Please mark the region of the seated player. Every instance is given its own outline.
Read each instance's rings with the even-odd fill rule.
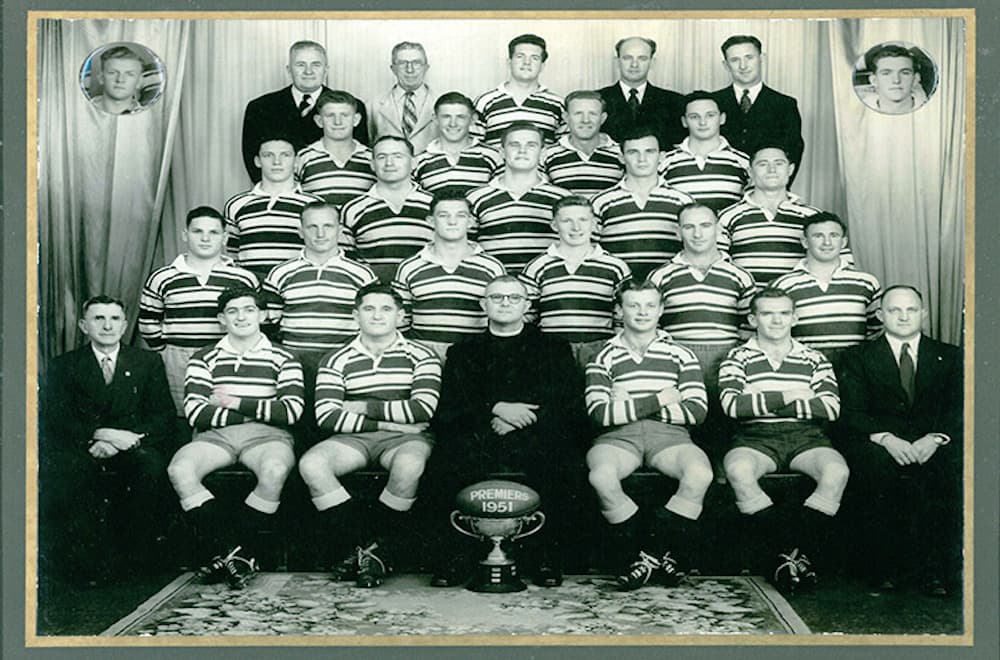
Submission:
[[[463,193],[486,184],[498,173],[502,166],[502,156],[498,151],[482,143],[470,134],[475,114],[473,103],[467,96],[458,92],[449,92],[439,97],[435,103],[434,114],[438,137],[430,141],[425,152],[418,155],[414,163],[413,178],[422,189],[434,193],[446,188],[455,188]]]
[[[557,586],[562,580],[561,542],[567,537],[570,511],[566,501],[570,481],[582,465],[574,442],[583,432],[584,413],[581,399],[582,385],[567,343],[523,322],[529,303],[524,285],[508,274],[489,282],[482,302],[489,320],[486,331],[451,346],[443,372],[441,399],[432,423],[437,442],[426,473],[423,498],[435,523],[435,569],[432,586],[455,586],[469,576],[474,552],[452,528],[447,520],[459,490],[497,473],[523,472],[525,484],[539,492],[547,523],[527,541],[525,570],[538,586]]]
[[[606,340],[614,335],[614,301],[617,294],[631,277],[627,264],[591,241],[597,220],[587,200],[581,196],[573,195],[559,200],[554,204],[552,225],[559,237],[558,241],[529,263],[519,277],[526,287],[533,309],[530,315],[537,318],[541,332],[569,341],[578,364],[584,369]]]
[[[294,178],[295,151],[289,138],[280,134],[271,134],[264,136],[252,161],[260,169],[262,179],[249,190],[238,194],[228,200],[223,208],[228,233],[227,250],[241,267],[251,271],[262,281],[273,267],[298,255],[302,247],[302,238],[299,232],[299,218],[305,205],[321,198],[303,192]]]
[[[553,204],[560,198],[569,195],[568,191],[548,183],[537,169],[543,144],[541,129],[527,122],[515,122],[502,131],[502,148],[505,162],[503,172],[485,186],[474,189],[467,194],[477,220],[477,240],[486,252],[498,258],[510,274],[518,274],[532,258],[547,247],[556,238],[551,226]]]
[[[177,417],[184,417],[184,381],[188,359],[199,349],[222,338],[225,333],[217,319],[217,302],[219,294],[228,287],[241,285],[256,289],[258,285],[257,277],[251,272],[235,265],[232,260],[222,254],[226,238],[225,224],[222,215],[212,207],[202,206],[188,212],[182,240],[188,249],[170,264],[154,271],[146,281],[140,297],[138,329],[149,347],[162,355]]]
[[[613,186],[621,180],[625,173],[620,148],[609,136],[601,132],[602,125],[607,117],[601,95],[595,91],[577,90],[566,96],[566,109],[563,114],[569,133],[563,136],[550,148],[546,150],[541,169],[552,183],[589,200],[596,194]]]
[[[629,265],[634,281],[643,282],[651,271],[673,257],[681,248],[677,219],[680,208],[694,200],[689,195],[666,185],[657,174],[657,166],[660,156],[660,146],[654,129],[642,126],[625,131],[621,144],[625,165],[625,176],[619,183],[594,197],[591,201],[595,212],[600,219],[600,244],[610,253],[624,260]]]
[[[369,266],[382,283],[390,283],[399,263],[419,251],[433,237],[433,230],[427,219],[430,212],[431,195],[417,187],[411,179],[413,156],[413,148],[407,139],[391,135],[382,135],[372,145],[373,168],[378,179],[370,190],[344,205],[341,210],[340,242],[346,252]]]
[[[738,509],[747,519],[747,528],[755,534],[766,558],[778,560],[777,566],[767,565],[771,578],[781,589],[793,590],[813,585],[817,575],[805,551],[814,554],[820,549],[832,518],[837,514],[850,473],[842,455],[835,450],[823,429],[822,422],[836,420],[840,407],[837,383],[832,367],[822,354],[801,344],[790,336],[796,317],[794,301],[785,292],[768,286],[757,293],[751,302],[749,321],[757,334],[744,344],[732,349],[721,365],[719,380],[722,406],[727,415],[739,421],[732,448],[723,459],[726,476],[734,491]],[[768,473],[791,471],[804,473],[816,481],[816,488],[799,512],[784,519],[775,510],[772,499],[760,488],[759,479]]]
[[[379,586],[392,566],[391,558],[405,548],[390,548],[386,536],[392,529],[398,534],[417,496],[417,488],[434,441],[426,429],[438,403],[442,365],[433,351],[403,337],[397,329],[403,318],[402,300],[388,285],[372,283],[358,291],[354,312],[361,332],[349,345],[323,359],[316,384],[316,417],[322,431],[333,434],[310,449],[300,460],[299,469],[331,541],[349,539],[348,545],[356,545],[346,561],[338,563],[339,571],[356,573],[356,586],[367,588]],[[360,505],[338,480],[341,476],[377,464],[389,471],[388,481],[370,515],[360,515]]]
[[[101,92],[91,98],[92,105],[105,112],[116,115],[128,115],[141,111],[144,107],[139,103],[138,94],[144,68],[142,60],[133,49],[125,45],[117,45],[105,49],[100,56],[100,70],[96,75]]]
[[[683,578],[679,565],[689,567],[694,561],[690,548],[706,493],[714,477],[707,455],[692,442],[687,427],[702,423],[707,411],[707,397],[696,355],[670,340],[657,326],[663,307],[659,291],[651,282],[632,283],[618,293],[617,303],[625,323],[622,332],[609,341],[586,368],[586,403],[591,419],[603,429],[586,456],[590,482],[597,494],[601,513],[611,526],[617,558],[622,567],[616,582],[621,590],[634,590],[653,580],[674,586]],[[680,482],[676,493],[656,513],[650,530],[637,505],[622,489],[621,481],[644,464]]]
[[[750,163],[748,155],[732,147],[720,133],[721,126],[725,123],[726,115],[721,111],[715,98],[707,91],[695,91],[685,96],[685,110],[681,120],[688,133],[684,140],[666,154],[658,169],[666,184],[687,194],[717,213],[741,199],[748,180]]]
[[[884,335],[844,351],[842,365],[842,425],[847,433],[841,448],[851,463],[853,475],[848,493],[864,524],[856,541],[865,560],[864,569],[874,584],[885,590],[894,589],[903,579],[920,578],[926,591],[935,596],[946,596],[950,590],[960,589],[963,497],[963,369],[961,348],[934,340],[920,331],[928,313],[920,292],[905,284],[887,288],[881,299],[879,314],[885,329]]]
[[[346,91],[323,90],[316,102],[313,118],[324,133],[319,140],[301,149],[296,156],[295,176],[304,191],[320,197],[328,203],[338,208],[369,190],[376,180],[372,167],[372,151],[355,138],[354,130],[362,121],[358,100]]]
[[[189,361],[185,383],[185,412],[195,431],[194,438],[175,453],[166,470],[187,519],[213,559],[202,569],[208,579],[225,576],[237,587],[256,569],[254,536],[268,526],[279,508],[281,492],[288,474],[294,466],[293,440],[288,428],[302,415],[304,400],[302,367],[290,351],[271,342],[259,329],[267,313],[261,293],[247,287],[232,287],[223,291],[218,300],[218,320],[227,333],[220,341],[197,352]],[[258,481],[238,511],[225,511],[202,482],[208,474],[238,462],[252,471]]]
[[[449,346],[465,337],[481,333],[486,326],[486,315],[481,303],[487,284],[505,271],[501,262],[468,239],[468,232],[473,219],[468,199],[458,189],[446,188],[434,194],[428,218],[434,229],[433,239],[416,254],[401,263],[392,282],[393,288],[403,300],[405,315],[402,326],[407,336],[434,350],[443,363]]]
[[[167,490],[165,476],[166,457],[171,450],[174,412],[162,361],[155,353],[120,343],[128,324],[123,302],[101,294],[85,301],[78,325],[87,340],[84,346],[56,357],[44,372],[40,398],[39,471],[39,561],[42,578],[56,575],[75,582],[102,582],[127,575],[133,570],[153,567],[164,547],[156,541],[163,528]],[[129,529],[128,535],[115,534],[115,529]]]

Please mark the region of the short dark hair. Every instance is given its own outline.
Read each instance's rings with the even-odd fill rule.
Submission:
[[[429,208],[430,214],[434,213],[438,204],[447,201],[460,201],[464,202],[471,213],[471,204],[461,188],[453,186],[448,186],[435,192],[433,195]]]
[[[141,57],[131,48],[125,45],[118,45],[109,48],[103,51],[100,56],[101,65],[103,70],[104,64],[111,59],[129,59],[142,62]]]
[[[606,108],[606,102],[599,92],[592,90],[575,90],[567,95],[564,100],[564,107],[568,112],[571,101],[582,100],[595,100],[600,102],[602,113]]]
[[[589,201],[584,197],[580,195],[568,195],[557,200],[552,206],[553,219],[561,209],[569,207],[587,207],[593,214],[593,209]]]
[[[322,200],[315,200],[309,202],[301,208],[299,216],[300,218],[300,223],[305,217],[307,212],[321,210],[333,210],[339,221],[339,208],[335,205]]]
[[[918,298],[922,307],[924,303],[923,295],[915,286],[901,283],[899,284],[894,284],[884,289],[881,294],[881,300],[883,303],[887,295],[894,290],[908,290],[913,292]]]
[[[399,309],[403,309],[404,303],[402,296],[390,285],[378,281],[374,281],[363,286],[359,289],[354,300],[353,309],[358,310],[363,303],[364,297],[368,295],[380,294],[389,295]]]
[[[522,44],[528,44],[540,47],[542,52],[541,55],[543,62],[547,60],[548,54],[545,40],[541,37],[530,33],[515,36],[508,44],[508,54],[509,58],[513,57],[516,46]]]
[[[648,124],[638,124],[628,128],[621,133],[619,142],[624,152],[624,146],[627,141],[632,141],[642,139],[650,136],[656,138],[658,146],[662,149],[664,145],[659,144],[660,139],[656,128]]]
[[[750,305],[750,313],[753,314],[757,312],[757,304],[760,299],[772,299],[787,298],[792,301],[793,311],[795,307],[795,300],[791,297],[787,291],[773,286],[766,286],[761,289],[751,298]]]
[[[473,102],[469,97],[462,93],[457,91],[451,91],[439,96],[434,105],[434,112],[437,113],[441,105],[450,104],[459,104],[468,108],[473,113],[475,110]]]
[[[113,304],[119,306],[122,310],[124,315],[128,313],[122,300],[110,296],[105,294],[98,294],[85,300],[82,305],[82,314],[84,317],[90,307],[97,304]]]
[[[407,148],[411,156],[413,156],[415,151],[412,143],[406,138],[402,136],[393,134],[382,134],[372,143],[371,148],[372,152],[374,152],[374,147],[383,142],[394,141],[403,143]]]
[[[813,225],[828,222],[833,222],[839,225],[843,231],[844,236],[847,236],[848,232],[847,224],[837,215],[831,212],[821,211],[821,212],[805,218],[802,229],[804,235],[808,235],[808,228]]]
[[[358,99],[347,91],[339,90],[325,90],[320,93],[313,110],[314,114],[319,113],[326,104],[346,104],[350,106],[357,112],[358,108]]]
[[[877,69],[878,60],[888,57],[905,57],[909,59],[916,65],[916,59],[913,54],[908,48],[895,44],[885,44],[869,51],[865,56],[865,65],[867,70],[871,73],[875,73]]]
[[[659,296],[661,293],[659,289],[650,279],[642,280],[629,279],[627,283],[618,290],[615,296],[615,304],[619,306],[623,306],[624,295],[629,292],[655,291]],[[662,303],[662,295],[660,299]]]
[[[754,147],[751,154],[751,163],[755,160],[758,154],[765,149],[776,149],[782,151],[788,161],[791,162],[789,150],[785,145],[778,143],[763,143]]]
[[[711,93],[705,90],[695,90],[685,95],[683,103],[685,114],[687,111],[687,106],[691,103],[704,100],[711,101],[716,104],[717,108],[721,111],[721,109],[717,100]]]
[[[243,284],[226,287],[219,295],[217,301],[217,314],[223,314],[227,304],[235,299],[245,297],[251,297],[259,309],[266,310],[266,301],[261,291]]]
[[[258,138],[256,146],[258,154],[263,145],[268,142],[277,141],[282,141],[292,146],[293,152],[295,151],[294,143],[292,138],[287,132],[277,131],[271,131],[265,133]]]
[[[544,142],[544,134],[542,129],[535,124],[528,121],[520,120],[513,122],[508,126],[502,130],[500,138],[501,146],[505,144],[507,138],[511,133],[522,130],[530,130],[538,133],[540,140]]]
[[[194,219],[205,217],[217,219],[225,230],[226,223],[223,215],[217,210],[210,206],[205,205],[203,206],[199,206],[191,210],[187,213],[185,227],[190,227],[190,226]]]
[[[635,39],[643,42],[649,47],[651,51],[650,55],[652,56],[656,54],[657,45],[654,40],[646,37],[636,36],[629,37],[626,37],[621,39],[616,42],[615,47],[616,56],[620,57],[621,49],[625,42]]]
[[[761,42],[757,37],[750,35],[733,35],[726,39],[721,46],[721,51],[725,59],[727,50],[733,46],[743,44],[750,44],[754,46],[759,54],[762,53],[762,46]]]
[[[699,208],[704,208],[710,211],[713,217],[718,221],[718,214],[708,205],[702,202],[694,201],[682,205],[678,211],[677,216],[678,224],[682,217],[687,211]]]

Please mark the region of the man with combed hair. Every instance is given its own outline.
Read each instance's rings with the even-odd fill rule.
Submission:
[[[529,263],[519,277],[526,287],[532,304],[531,316],[536,318],[543,333],[551,334],[569,342],[579,365],[583,368],[614,333],[614,298],[631,277],[628,266],[624,261],[608,253],[599,245],[592,241],[597,219],[585,198],[574,195],[560,199],[553,207],[553,226],[559,239]]]
[[[297,41],[289,48],[289,59],[286,69],[292,81],[290,86],[263,95],[249,102],[244,113],[242,133],[242,150],[245,167],[252,182],[260,181],[260,167],[254,162],[263,135],[273,133],[276,126],[287,133],[296,152],[322,137],[322,126],[315,121],[316,103],[321,93],[332,91],[324,85],[328,70],[326,51],[323,46],[313,41]],[[358,101],[356,109],[360,120],[352,126],[354,136],[363,146],[368,144],[366,112],[364,104]]]
[[[167,377],[177,416],[183,417],[184,381],[188,359],[199,349],[222,338],[226,334],[218,319],[217,304],[219,293],[230,287],[240,285],[256,289],[259,285],[257,277],[252,273],[235,265],[232,260],[222,254],[226,236],[224,221],[220,213],[211,207],[201,206],[187,213],[186,227],[181,237],[188,250],[174,259],[172,263],[154,271],[145,282],[140,296],[138,328],[148,347],[160,353],[165,364]]]
[[[547,149],[542,164],[542,170],[552,183],[588,199],[619,182],[625,173],[620,148],[609,136],[601,132],[601,127],[607,116],[604,110],[605,102],[596,91],[577,90],[566,96],[564,120],[568,128],[568,134],[561,137],[551,148]]]
[[[437,136],[433,107],[435,96],[424,80],[430,66],[423,45],[416,42],[403,41],[392,47],[390,68],[396,77],[396,82],[390,90],[372,101],[371,130],[374,139],[388,134],[403,137],[410,141],[416,154],[423,153],[428,143]]]
[[[601,220],[599,232],[601,245],[610,253],[624,260],[629,266],[634,280],[640,282],[654,269],[677,254],[681,248],[677,219],[680,208],[694,201],[689,195],[666,185],[656,172],[660,156],[660,147],[653,128],[640,127],[624,133],[622,145],[626,173],[621,182],[594,197],[591,202],[595,212]]]
[[[39,560],[43,577],[57,576],[78,582],[102,582],[130,575],[131,571],[153,568],[164,549],[156,540],[165,528],[167,488],[165,477],[166,458],[173,447],[174,412],[163,364],[156,353],[120,343],[128,324],[123,302],[101,294],[85,301],[78,325],[87,340],[84,346],[56,357],[43,373],[40,398],[38,462],[39,472]],[[127,535],[116,534],[108,523],[129,531]]]
[[[325,358],[319,370],[316,387],[316,417],[322,431],[333,434],[310,449],[300,460],[299,469],[331,540],[349,539],[353,548],[347,562],[341,561],[336,568],[355,573],[357,587],[369,588],[379,586],[392,567],[392,559],[401,549],[392,549],[386,535],[398,537],[417,496],[417,488],[434,441],[426,429],[437,406],[442,366],[434,351],[404,338],[398,330],[404,315],[401,298],[388,285],[373,283],[359,290],[353,311],[361,332],[349,345]],[[359,504],[338,480],[340,476],[377,464],[388,470],[388,481],[369,515],[359,516]]]
[[[140,57],[129,46],[119,45],[107,49],[100,54],[101,67],[96,77],[102,91],[91,98],[91,103],[97,108],[105,112],[116,115],[132,114],[143,109],[138,98],[139,86],[142,79],[144,65]]]
[[[605,102],[608,116],[603,129],[613,140],[622,143],[626,132],[639,126],[652,126],[661,149],[668,150],[685,138],[686,132],[680,121],[684,108],[683,95],[670,90],[658,87],[647,81],[657,48],[656,42],[649,38],[636,36],[619,40],[615,45],[616,61],[619,72],[619,82],[598,91]]]
[[[917,578],[929,594],[941,597],[961,588],[963,486],[963,365],[961,348],[934,340],[921,332],[928,313],[920,292],[909,285],[896,285],[885,289],[878,313],[886,331],[882,336],[846,350],[842,362],[842,425],[845,435],[841,448],[851,463],[853,475],[847,495],[862,524],[858,538],[860,556],[865,557],[864,571],[875,586],[891,591],[903,580]]]
[[[186,517],[212,559],[202,568],[206,578],[227,577],[233,586],[240,586],[256,568],[254,537],[259,531],[272,525],[286,478],[295,464],[292,434],[287,430],[301,416],[304,404],[303,368],[290,351],[273,343],[259,330],[267,312],[260,292],[244,287],[231,287],[218,297],[218,321],[226,329],[226,337],[192,355],[186,372],[184,408],[189,421],[196,431],[192,439],[174,454],[167,471]],[[258,481],[238,511],[225,511],[202,482],[206,475],[237,462],[252,470]]]
[[[721,112],[715,99],[708,92],[696,91],[685,96],[685,107],[682,123],[688,130],[688,135],[675,147],[666,154],[658,167],[658,171],[668,185],[686,193],[716,213],[738,201],[742,198],[749,176],[750,158],[744,153],[733,148],[720,133],[720,128],[727,120],[725,113]]]
[[[724,457],[724,467],[740,512],[745,516],[748,537],[756,536],[759,555],[753,558],[754,563],[763,559],[767,575],[779,588],[790,591],[815,585],[816,573],[809,558],[822,550],[833,517],[837,514],[850,472],[842,455],[834,449],[823,428],[823,423],[836,420],[840,410],[838,387],[832,366],[821,353],[807,347],[790,337],[796,319],[795,302],[782,290],[768,287],[758,292],[751,302],[749,321],[756,333],[749,341],[731,350],[721,366],[719,378],[722,406],[727,415],[739,421],[732,448]],[[805,473],[816,482],[816,488],[796,513],[782,516],[775,509],[772,499],[760,488],[759,479],[768,473],[790,471]]]
[[[763,84],[762,79],[764,56],[761,42],[757,37],[748,35],[733,35],[722,43],[723,65],[732,79],[732,84],[712,93],[727,118],[721,133],[734,148],[751,155],[764,145],[777,145],[783,149],[794,168],[790,175],[792,181],[801,167],[804,144],[801,127],[801,119],[796,100]]]
[[[487,318],[481,303],[487,284],[505,271],[503,264],[469,239],[468,234],[473,218],[468,200],[458,189],[444,189],[434,194],[428,219],[434,230],[433,239],[418,252],[400,263],[392,282],[392,287],[402,299],[405,316],[401,327],[407,336],[433,349],[443,361],[450,346],[463,338],[481,333],[486,328]]]
[[[654,580],[674,587],[682,577],[681,568],[689,567],[696,559],[690,549],[706,493],[714,478],[707,454],[692,442],[687,427],[699,424],[705,419],[708,401],[697,356],[669,339],[668,335],[656,327],[663,309],[660,291],[650,282],[633,283],[621,290],[616,300],[625,324],[621,333],[609,341],[586,368],[586,401],[591,420],[603,429],[586,456],[590,482],[597,494],[601,513],[611,526],[619,568],[617,587],[623,590],[634,590]],[[622,490],[621,481],[644,464],[680,482],[677,491],[655,515],[651,530],[645,530],[637,504]]]
[[[348,92],[327,90],[322,93],[316,103],[312,117],[322,129],[322,135],[320,139],[304,147],[297,153],[295,174],[303,191],[320,197],[329,204],[339,207],[364,194],[377,181],[372,168],[372,151],[352,135],[352,131],[363,120],[360,102]]]
[[[459,190],[464,193],[488,183],[502,168],[503,159],[499,152],[469,134],[476,114],[472,101],[466,96],[458,92],[448,92],[437,99],[434,108],[434,118],[439,136],[428,144],[425,152],[417,156],[414,166],[413,177],[420,187],[429,192],[435,193],[446,188]]]
[[[921,107],[928,100],[921,83],[921,77],[912,52],[905,47],[893,44],[887,44],[866,55],[866,67],[869,72],[869,81],[876,94],[861,99],[870,107],[885,114],[907,114]]]
[[[506,128],[516,122],[527,122],[536,126],[542,134],[544,145],[552,144],[562,130],[563,100],[538,82],[548,57],[545,39],[533,34],[523,34],[512,39],[508,44],[508,60],[509,78],[495,89],[487,91],[477,97],[474,103],[477,112],[478,128],[486,144],[495,148],[500,146],[502,136]]]
[[[341,224],[340,241],[345,251],[368,265],[383,283],[389,284],[400,263],[420,250],[433,236],[433,229],[428,220],[432,196],[418,187],[411,179],[413,160],[413,146],[403,137],[384,135],[375,140],[372,149],[373,167],[378,181],[370,189],[341,208]]]

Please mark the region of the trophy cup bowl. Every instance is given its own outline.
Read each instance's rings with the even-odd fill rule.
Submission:
[[[451,513],[451,523],[460,533],[479,539],[489,539],[494,546],[485,559],[481,560],[473,577],[466,587],[472,591],[492,593],[510,593],[524,590],[526,586],[518,576],[516,562],[502,550],[501,543],[505,540],[514,540],[534,534],[544,525],[545,517],[539,509],[540,497],[534,490],[516,482],[501,480],[488,480],[468,486],[458,493],[456,500],[457,509]]]

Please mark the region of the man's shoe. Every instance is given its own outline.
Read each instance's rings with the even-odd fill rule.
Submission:
[[[668,550],[659,561],[660,565],[659,569],[656,574],[659,582],[665,586],[672,587],[679,585],[684,579],[686,575],[678,569],[677,561],[672,556]]]
[[[792,593],[808,590],[815,587],[817,580],[817,574],[812,568],[811,563],[808,559],[798,548],[794,548],[788,553],[780,554],[778,565],[772,575],[772,582],[781,592]]]
[[[227,581],[232,588],[242,589],[253,576],[260,570],[255,558],[244,558],[238,554],[243,547],[237,545],[223,560],[225,568]]]
[[[356,586],[362,588],[373,588],[381,585],[386,575],[391,572],[391,567],[374,552],[378,549],[378,543],[373,543],[365,548],[357,547],[357,553],[358,571],[356,579]]]
[[[638,589],[650,581],[652,577],[660,568],[660,563],[658,559],[644,551],[640,551],[637,560],[631,563],[627,571],[617,577],[617,586],[620,591],[630,591]]]
[[[331,579],[338,581],[347,581],[356,580],[358,573],[358,554],[357,547],[349,552],[346,556],[335,562],[331,570]]]
[[[561,568],[549,563],[542,563],[536,571],[533,577],[533,582],[536,586],[549,588],[561,586],[563,582],[563,573]]]

